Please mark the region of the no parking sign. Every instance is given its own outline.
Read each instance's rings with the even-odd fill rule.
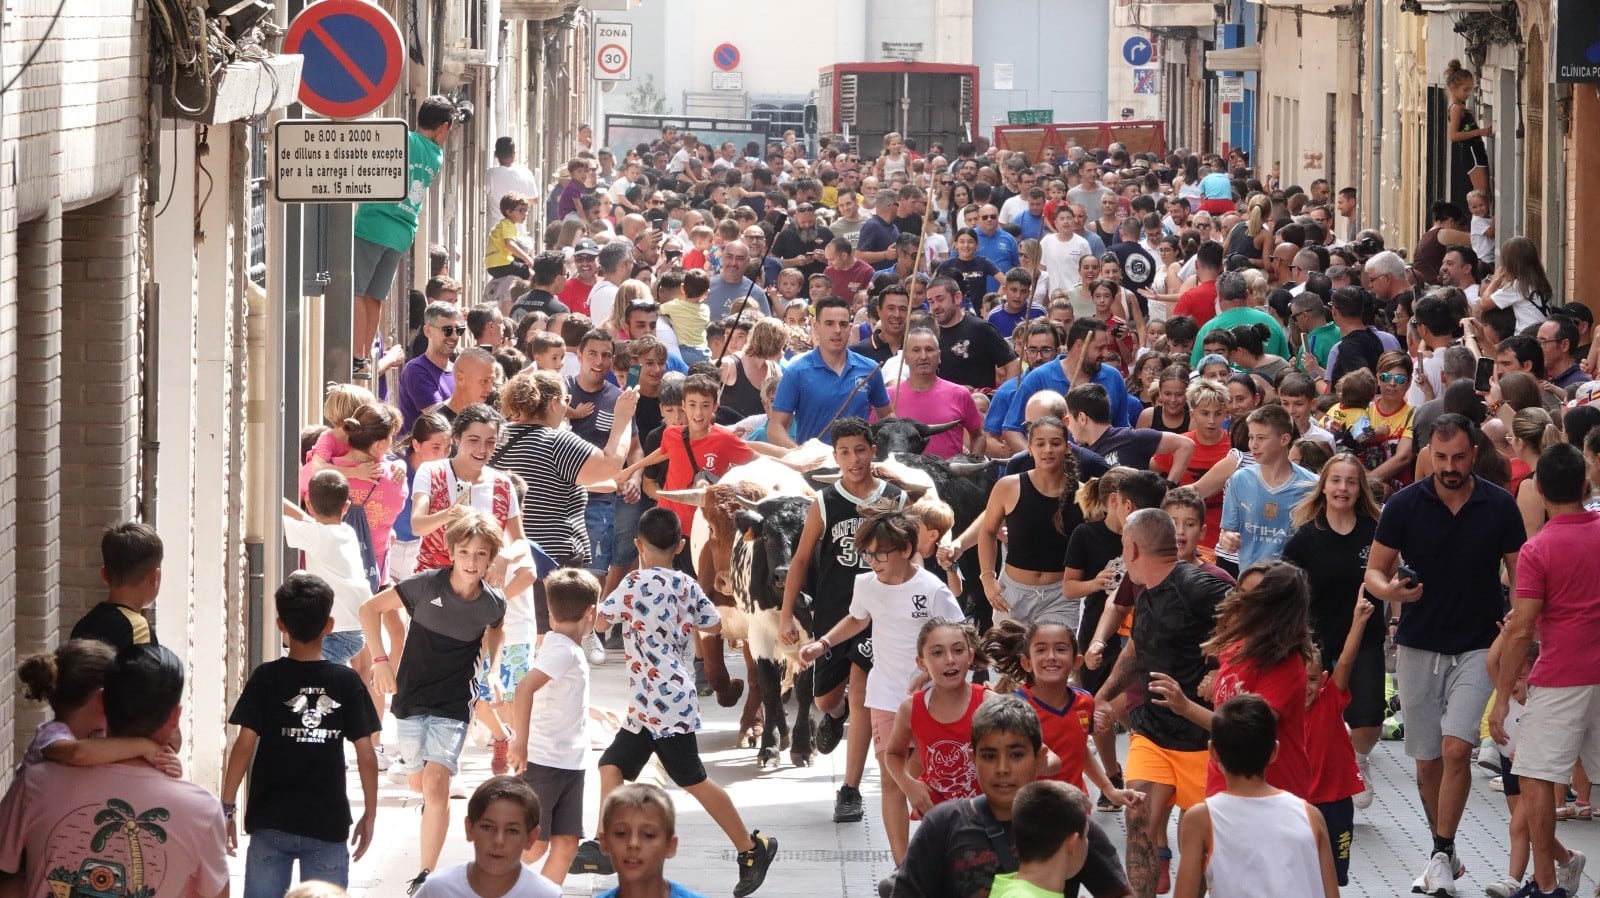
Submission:
[[[395,90],[406,62],[399,29],[384,9],[364,0],[321,0],[302,11],[290,25],[284,41],[284,51],[305,56],[299,99],[306,108],[331,118],[355,118],[379,108]]]

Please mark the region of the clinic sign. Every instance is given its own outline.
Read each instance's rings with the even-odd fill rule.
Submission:
[[[1600,4],[1592,0],[1560,0],[1555,10],[1555,36],[1553,62],[1555,83],[1600,83]]]

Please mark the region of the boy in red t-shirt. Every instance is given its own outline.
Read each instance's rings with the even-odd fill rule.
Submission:
[[[719,477],[731,467],[754,460],[756,452],[729,429],[715,423],[718,406],[720,386],[713,377],[701,374],[688,376],[683,383],[683,410],[687,424],[682,427],[665,427],[659,449],[641,462],[649,465],[667,461],[664,489],[678,490],[692,487],[697,474],[703,470]],[[685,534],[690,531],[696,507],[660,498],[659,504],[677,514]]]

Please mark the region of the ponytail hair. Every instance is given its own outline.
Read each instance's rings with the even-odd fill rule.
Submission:
[[[1470,71],[1463,68],[1459,59],[1452,59],[1447,62],[1443,76],[1446,86],[1452,88],[1468,80],[1475,80],[1476,76]]]
[[[1264,194],[1258,193],[1251,196],[1247,203],[1248,215],[1247,234],[1253,238],[1259,235],[1263,227],[1264,220],[1271,207],[1271,200]]]
[[[988,630],[981,643],[980,650],[988,658],[992,669],[1013,682],[1032,686],[1033,675],[1024,668],[1021,662],[1027,651],[1032,629],[1014,620],[1005,620]]]

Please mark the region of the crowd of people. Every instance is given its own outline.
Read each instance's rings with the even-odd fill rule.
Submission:
[[[744,463],[820,442],[839,472],[811,501],[783,585],[778,638],[816,698],[816,750],[847,753],[833,820],[863,820],[867,755],[880,769],[878,814],[897,870],[878,886],[889,897],[1337,894],[1361,859],[1355,815],[1372,804],[1371,755],[1381,738],[1399,736],[1414,766],[1430,841],[1414,891],[1455,897],[1466,851],[1500,873],[1490,896],[1571,896],[1586,859],[1556,839],[1556,820],[1591,816],[1586,766],[1600,765],[1600,669],[1582,646],[1600,619],[1600,391],[1589,309],[1559,302],[1528,239],[1494,240],[1484,193],[1432,205],[1433,228],[1403,254],[1363,224],[1354,189],[1261,181],[1242,156],[1049,146],[1032,153],[887,136],[875,157],[839,140],[713,146],[670,128],[650,144],[575,154],[561,183],[543,191],[503,138],[485,183],[489,251],[480,267],[437,253],[410,311],[416,339],[361,347],[351,383],[329,385],[321,425],[304,432],[297,499],[284,502],[284,535],[304,563],[274,597],[288,654],[255,670],[236,707],[221,804],[177,779],[175,670],[142,616],[159,583],[160,539],[144,524],[116,527],[104,541],[109,596],[25,682],[55,710],[1,809],[0,867],[40,885],[102,849],[49,838],[66,817],[97,812],[136,850],[139,826],[182,826],[195,837],[163,842],[161,876],[191,875],[192,895],[218,895],[246,774],[247,895],[277,898],[298,878],[342,885],[371,840],[381,771],[422,795],[415,895],[554,896],[570,873],[616,874],[619,895],[691,894],[662,873],[676,845],[672,799],[635,781],[650,758],[724,830],[738,864],[737,897],[758,891],[780,851],[701,762],[699,697],[711,695],[695,637],[719,633],[718,584],[686,547],[699,508],[674,499]],[[880,467],[873,423],[899,417],[926,424],[928,456],[989,464],[983,512],[970,522]],[[357,290],[386,296],[407,215],[414,235],[418,206],[358,214]],[[491,744],[493,774],[467,802],[471,864],[439,871],[462,749],[475,731]],[[1497,770],[1509,817],[1502,843],[1457,845],[1474,762]],[[590,677],[626,678],[628,703],[620,717],[590,706]],[[445,101],[423,107],[414,140],[441,147],[453,119]],[[364,794],[358,819],[345,792],[344,742],[352,742]],[[591,759],[586,726],[591,715],[617,730],[608,749]],[[1095,814],[1124,814],[1128,841],[1120,858]],[[109,763],[140,772],[137,788],[94,778]],[[548,227],[529,233],[529,210],[544,195]],[[363,252],[362,221],[393,231]],[[601,808],[599,830],[585,830],[586,801]]]

